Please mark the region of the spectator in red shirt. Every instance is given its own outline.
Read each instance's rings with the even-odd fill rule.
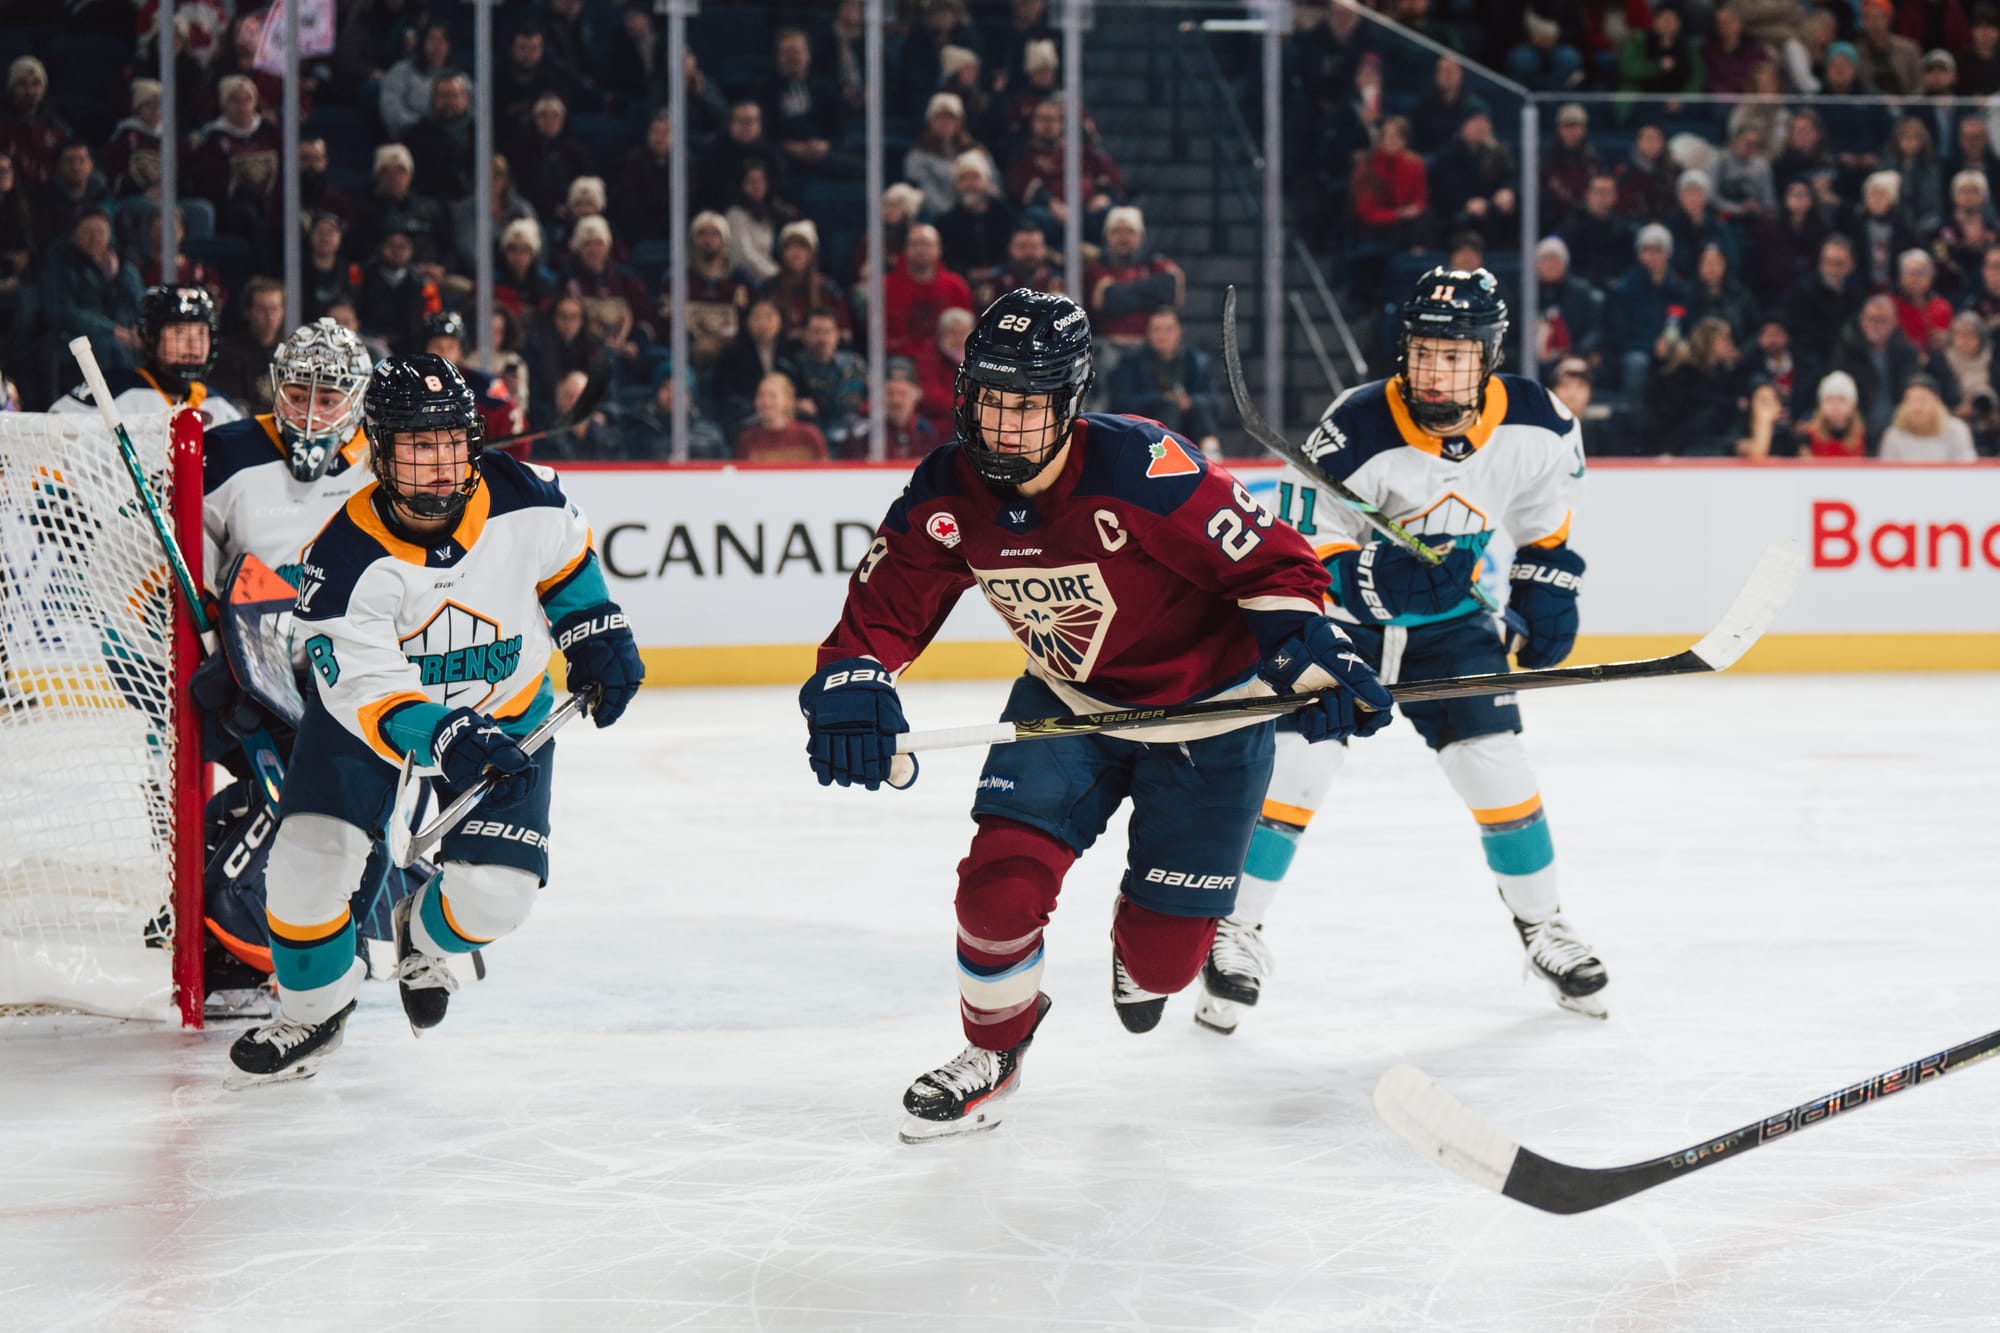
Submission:
[[[1030,121],[1030,136],[1012,156],[1004,180],[1009,198],[1040,222],[1052,245],[1060,244],[1071,202],[1064,198],[1064,114],[1061,99],[1050,96],[1035,105]],[[1107,210],[1122,200],[1126,189],[1121,175],[1111,158],[1085,140],[1079,174],[1084,199],[1086,239]]]
[[[138,78],[131,82],[131,111],[116,127],[111,137],[96,156],[114,195],[122,199],[146,193],[158,185],[160,178],[160,129],[162,114],[161,85],[154,79]]]
[[[40,186],[52,174],[57,153],[73,136],[67,122],[44,106],[49,84],[45,66],[32,55],[22,55],[9,66],[7,89],[12,113],[0,121],[0,152],[11,154],[19,187],[30,190]]]
[[[748,462],[824,462],[829,456],[825,438],[817,427],[794,419],[796,396],[792,380],[782,373],[770,373],[760,381],[755,394],[755,419],[738,433],[734,445],[735,458]]]
[[[1358,239],[1394,250],[1420,250],[1429,242],[1430,221],[1424,161],[1408,148],[1409,123],[1401,116],[1391,116],[1384,121],[1377,145],[1356,163],[1351,192],[1353,210],[1358,224]]]
[[[912,227],[904,244],[902,266],[885,276],[883,293],[888,354],[916,358],[937,339],[939,318],[947,308],[972,306],[972,294],[965,278],[941,267],[941,242],[936,228],[926,223]]]
[[[956,379],[965,355],[965,343],[976,322],[973,312],[965,308],[950,308],[939,315],[937,340],[923,355],[915,360],[920,392],[919,411],[931,422],[940,441],[949,440],[955,435]]]
[[[1126,206],[1111,210],[1105,221],[1105,245],[1100,261],[1089,266],[1086,273],[1087,306],[1095,335],[1122,349],[1135,349],[1145,344],[1148,318],[1160,307],[1179,308],[1184,298],[1185,276],[1177,264],[1146,250],[1144,219],[1138,207]]]
[[[645,284],[633,270],[612,261],[612,231],[603,217],[588,217],[579,222],[571,235],[567,292],[582,300],[593,332],[603,339],[605,347],[620,358],[624,368],[638,375],[652,332],[648,324],[653,311],[653,300]]]
[[[258,85],[245,75],[229,75],[219,83],[222,115],[199,130],[199,143],[189,157],[189,189],[214,203],[223,229],[251,239],[263,233],[265,217],[275,211],[283,139],[276,124],[260,115]]]
[[[1893,294],[1899,327],[1911,344],[1926,355],[1941,351],[1947,339],[1954,310],[1934,289],[1936,271],[1934,262],[1926,250],[1911,248],[1900,255],[1897,266],[1898,284]]]

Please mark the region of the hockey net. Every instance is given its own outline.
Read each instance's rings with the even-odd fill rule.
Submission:
[[[200,1025],[202,767],[198,720],[183,691],[200,653],[192,622],[113,435],[95,415],[0,414],[0,1012],[51,1008]],[[125,423],[143,470],[197,581],[201,578],[201,427],[193,412],[135,418]]]

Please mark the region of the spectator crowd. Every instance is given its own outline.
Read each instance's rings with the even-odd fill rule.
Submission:
[[[1972,0],[1382,0],[1382,14],[1436,44],[1427,48],[1339,3],[1318,4],[1287,48],[1287,126],[1292,170],[1316,179],[1321,206],[1309,223],[1347,271],[1350,289],[1385,314],[1432,262],[1489,263],[1510,293],[1535,283],[1534,372],[1591,416],[1593,449],[1639,455],[1965,459],[2000,451],[1991,348],[2000,317],[2000,224],[1993,200],[2000,167],[2000,7]],[[1490,79],[1476,89],[1466,62],[1483,63],[1540,96],[1537,179],[1522,180],[1519,95]],[[1541,235],[1523,272],[1519,262],[1523,192],[1534,190]]]
[[[528,426],[543,427],[574,404],[593,367],[609,360],[612,390],[592,417],[535,444],[537,458],[664,459],[675,393],[691,385],[689,457],[773,462],[862,458],[879,415],[892,459],[918,456],[953,435],[953,385],[976,312],[1005,289],[1062,290],[1061,241],[1073,212],[1086,228],[1086,301],[1106,350],[1095,407],[1137,405],[1213,443],[1217,412],[1208,360],[1180,340],[1181,270],[1146,246],[1146,221],[1088,119],[1080,198],[1064,189],[1062,68],[1046,0],[923,0],[902,7],[884,56],[889,189],[873,205],[864,197],[866,76],[862,0],[706,4],[688,23],[685,125],[667,110],[666,35],[647,0],[515,0],[498,8],[491,87],[496,152],[491,197],[474,198],[474,64],[468,6],[407,0],[338,0],[335,50],[302,71],[303,309],[286,314],[282,283],[280,81],[257,64],[261,9],[205,0],[175,9],[177,143],[164,144],[154,13],[123,0],[86,1],[59,24],[7,28],[7,110],[0,127],[0,365],[19,407],[40,409],[77,378],[62,346],[81,333],[112,366],[141,360],[135,329],[140,291],[159,280],[160,164],[170,150],[179,169],[178,281],[207,287],[223,312],[224,337],[210,387],[253,411],[269,409],[269,353],[294,323],[329,316],[359,333],[377,353],[425,349],[448,311],[472,312],[478,209],[493,222],[496,312],[492,328],[454,335],[464,356],[488,343]],[[689,191],[685,375],[672,366],[670,183],[674,155],[685,154]],[[872,403],[862,354],[870,293],[865,228],[876,209],[886,238],[880,290],[889,343],[882,402]]]

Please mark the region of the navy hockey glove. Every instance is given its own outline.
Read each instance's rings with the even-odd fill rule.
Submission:
[[[203,660],[191,675],[188,686],[189,696],[202,711],[213,719],[220,734],[230,740],[240,740],[250,733],[272,725],[274,720],[249,692],[237,681],[226,654],[218,651]]]
[[[1325,692],[1319,702],[1292,714],[1297,730],[1310,742],[1370,736],[1392,722],[1394,699],[1342,630],[1327,616],[1308,621],[1298,634],[1285,641],[1265,662],[1262,674],[1282,693]]]
[[[811,765],[821,785],[862,783],[871,792],[890,779],[895,736],[909,729],[889,671],[875,660],[857,657],[840,660],[822,668],[801,688],[799,703],[809,728],[808,751]]]
[[[490,716],[462,707],[446,715],[436,726],[431,745],[433,761],[449,786],[462,794],[485,776],[494,779],[485,802],[491,807],[500,807],[521,800],[533,792],[538,776],[531,757]]]
[[[1480,553],[1468,547],[1453,547],[1438,565],[1429,565],[1407,549],[1387,541],[1377,541],[1354,550],[1340,552],[1325,563],[1335,577],[1340,604],[1355,615],[1386,623],[1404,615],[1438,616],[1454,609],[1471,594],[1470,588],[1480,560]]]
[[[1579,616],[1576,604],[1585,568],[1584,559],[1565,545],[1552,548],[1524,547],[1517,551],[1510,575],[1512,588],[1508,606],[1526,625],[1526,641],[1516,653],[1516,662],[1523,669],[1542,669],[1556,666],[1571,652],[1578,631]]]
[[[597,694],[590,711],[596,726],[603,729],[618,720],[644,680],[645,670],[625,614],[615,604],[605,603],[591,609],[575,612],[550,628],[557,647],[564,652],[568,667],[568,688],[580,694],[594,688]]]

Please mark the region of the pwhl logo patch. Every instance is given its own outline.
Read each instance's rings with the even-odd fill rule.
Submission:
[[[1085,680],[1094,665],[1117,609],[1097,563],[1041,569],[973,570],[984,595],[1006,621],[1010,630],[1049,677],[1067,680]]]
[[[519,635],[502,639],[496,622],[448,600],[419,631],[399,641],[406,656],[420,670],[424,687],[443,686],[441,702],[450,707],[481,707],[496,694],[496,687],[516,670],[523,641]]]

